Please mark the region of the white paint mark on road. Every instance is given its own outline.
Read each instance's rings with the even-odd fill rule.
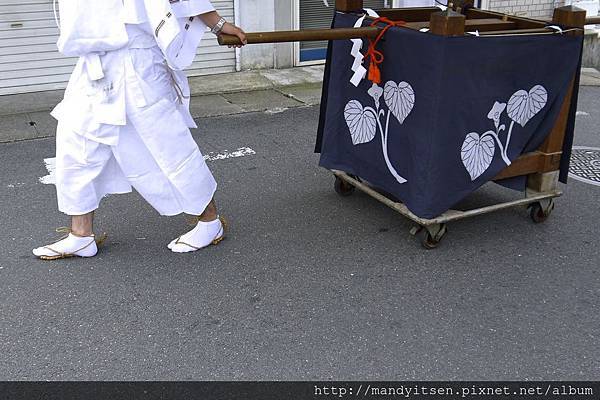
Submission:
[[[268,114],[272,114],[270,115],[282,113],[288,110],[290,108],[284,107],[277,107],[275,108],[266,110],[265,113]]]
[[[226,150],[220,153],[214,153],[212,152],[204,156],[206,161],[215,161],[227,159],[232,158],[237,158],[246,156],[255,155],[256,153],[254,150],[248,147],[243,147],[233,151],[228,151]]]
[[[589,116],[590,114],[584,111],[577,111],[576,114],[576,116]]]
[[[26,183],[22,183],[21,182],[13,184],[9,184],[5,187],[10,188],[16,188],[21,187],[26,185]]]
[[[54,158],[46,158],[48,159],[44,159],[45,166],[49,174],[43,177],[39,178],[40,183],[45,184],[55,184],[56,182],[55,177],[56,163],[56,159]]]
[[[218,153],[214,152],[209,153],[204,156],[205,160],[209,162],[241,157],[255,155],[256,153],[254,150],[248,147],[243,147],[234,151],[230,151],[226,150]],[[45,166],[48,172],[46,176],[39,178],[40,183],[45,184],[55,184],[56,182],[55,174],[56,168],[56,158],[48,158],[44,160]]]

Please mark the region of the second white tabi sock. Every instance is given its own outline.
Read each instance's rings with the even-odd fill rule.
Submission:
[[[168,246],[173,252],[180,253],[184,253],[196,251],[211,245],[212,244],[217,245],[224,237],[224,231],[225,227],[219,217],[215,221],[207,222],[199,221],[195,227],[191,231],[172,241]]]
[[[33,254],[38,257],[48,259],[55,259],[71,257],[92,257],[96,255],[98,251],[97,245],[95,240],[95,236],[91,236],[81,237],[70,233],[67,237],[55,243],[34,249]]]

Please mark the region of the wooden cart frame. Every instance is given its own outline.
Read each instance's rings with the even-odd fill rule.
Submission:
[[[450,210],[433,219],[423,219],[413,214],[405,205],[390,198],[376,190],[359,178],[337,170],[332,171],[335,176],[335,191],[346,197],[358,189],[413,221],[417,226],[410,231],[415,235],[422,231],[422,244],[429,249],[437,247],[447,231],[447,223],[457,220],[517,206],[528,206],[533,222],[544,222],[555,207],[553,199],[562,195],[559,187],[559,171],[563,155],[562,151],[572,104],[576,81],[574,76],[556,122],[544,143],[535,151],[523,155],[502,171],[494,180],[523,176],[527,176],[527,189],[524,198],[465,211]],[[476,31],[480,36],[532,35],[555,34],[557,30],[547,27],[547,22],[469,7],[472,3],[464,0],[453,3],[444,11],[434,7],[379,10],[379,15],[394,20],[406,21],[406,28],[418,30],[426,28],[433,34],[444,36],[457,36]],[[330,40],[366,37],[373,38],[380,32],[378,27],[253,33],[248,35],[249,43],[263,43],[314,40]],[[586,11],[572,6],[554,9],[552,23],[563,28],[570,35],[583,35],[583,28],[586,23],[600,23],[600,18],[591,18],[586,21]],[[363,0],[336,0],[336,10],[340,12],[356,12],[363,9]],[[236,37],[223,36],[219,38],[221,44],[239,44]]]

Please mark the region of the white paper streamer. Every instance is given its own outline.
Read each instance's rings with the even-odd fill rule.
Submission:
[[[551,25],[546,27],[557,31],[558,33],[563,34],[563,29],[560,27],[555,25]]]
[[[352,70],[354,73],[350,81],[356,88],[366,75],[367,71],[362,64],[364,59],[364,55],[360,51],[362,47],[363,43],[363,39],[351,39],[353,45],[351,50],[351,54],[354,59]],[[371,9],[366,8],[363,10],[367,13],[357,20],[353,28],[357,28],[361,27],[367,15],[374,18],[379,18],[379,15],[375,11]]]

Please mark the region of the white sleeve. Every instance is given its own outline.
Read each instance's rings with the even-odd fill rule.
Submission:
[[[195,16],[216,10],[209,0],[179,0],[175,1],[171,0],[171,6],[177,18],[190,17]]]
[[[197,48],[208,27],[199,18],[193,18],[199,13],[210,12],[214,9],[208,0],[192,0],[178,1],[171,4],[171,0],[144,0],[149,23],[152,27],[155,38],[171,68],[178,70],[183,69],[191,65],[195,57]],[[177,12],[175,6],[179,7]]]

